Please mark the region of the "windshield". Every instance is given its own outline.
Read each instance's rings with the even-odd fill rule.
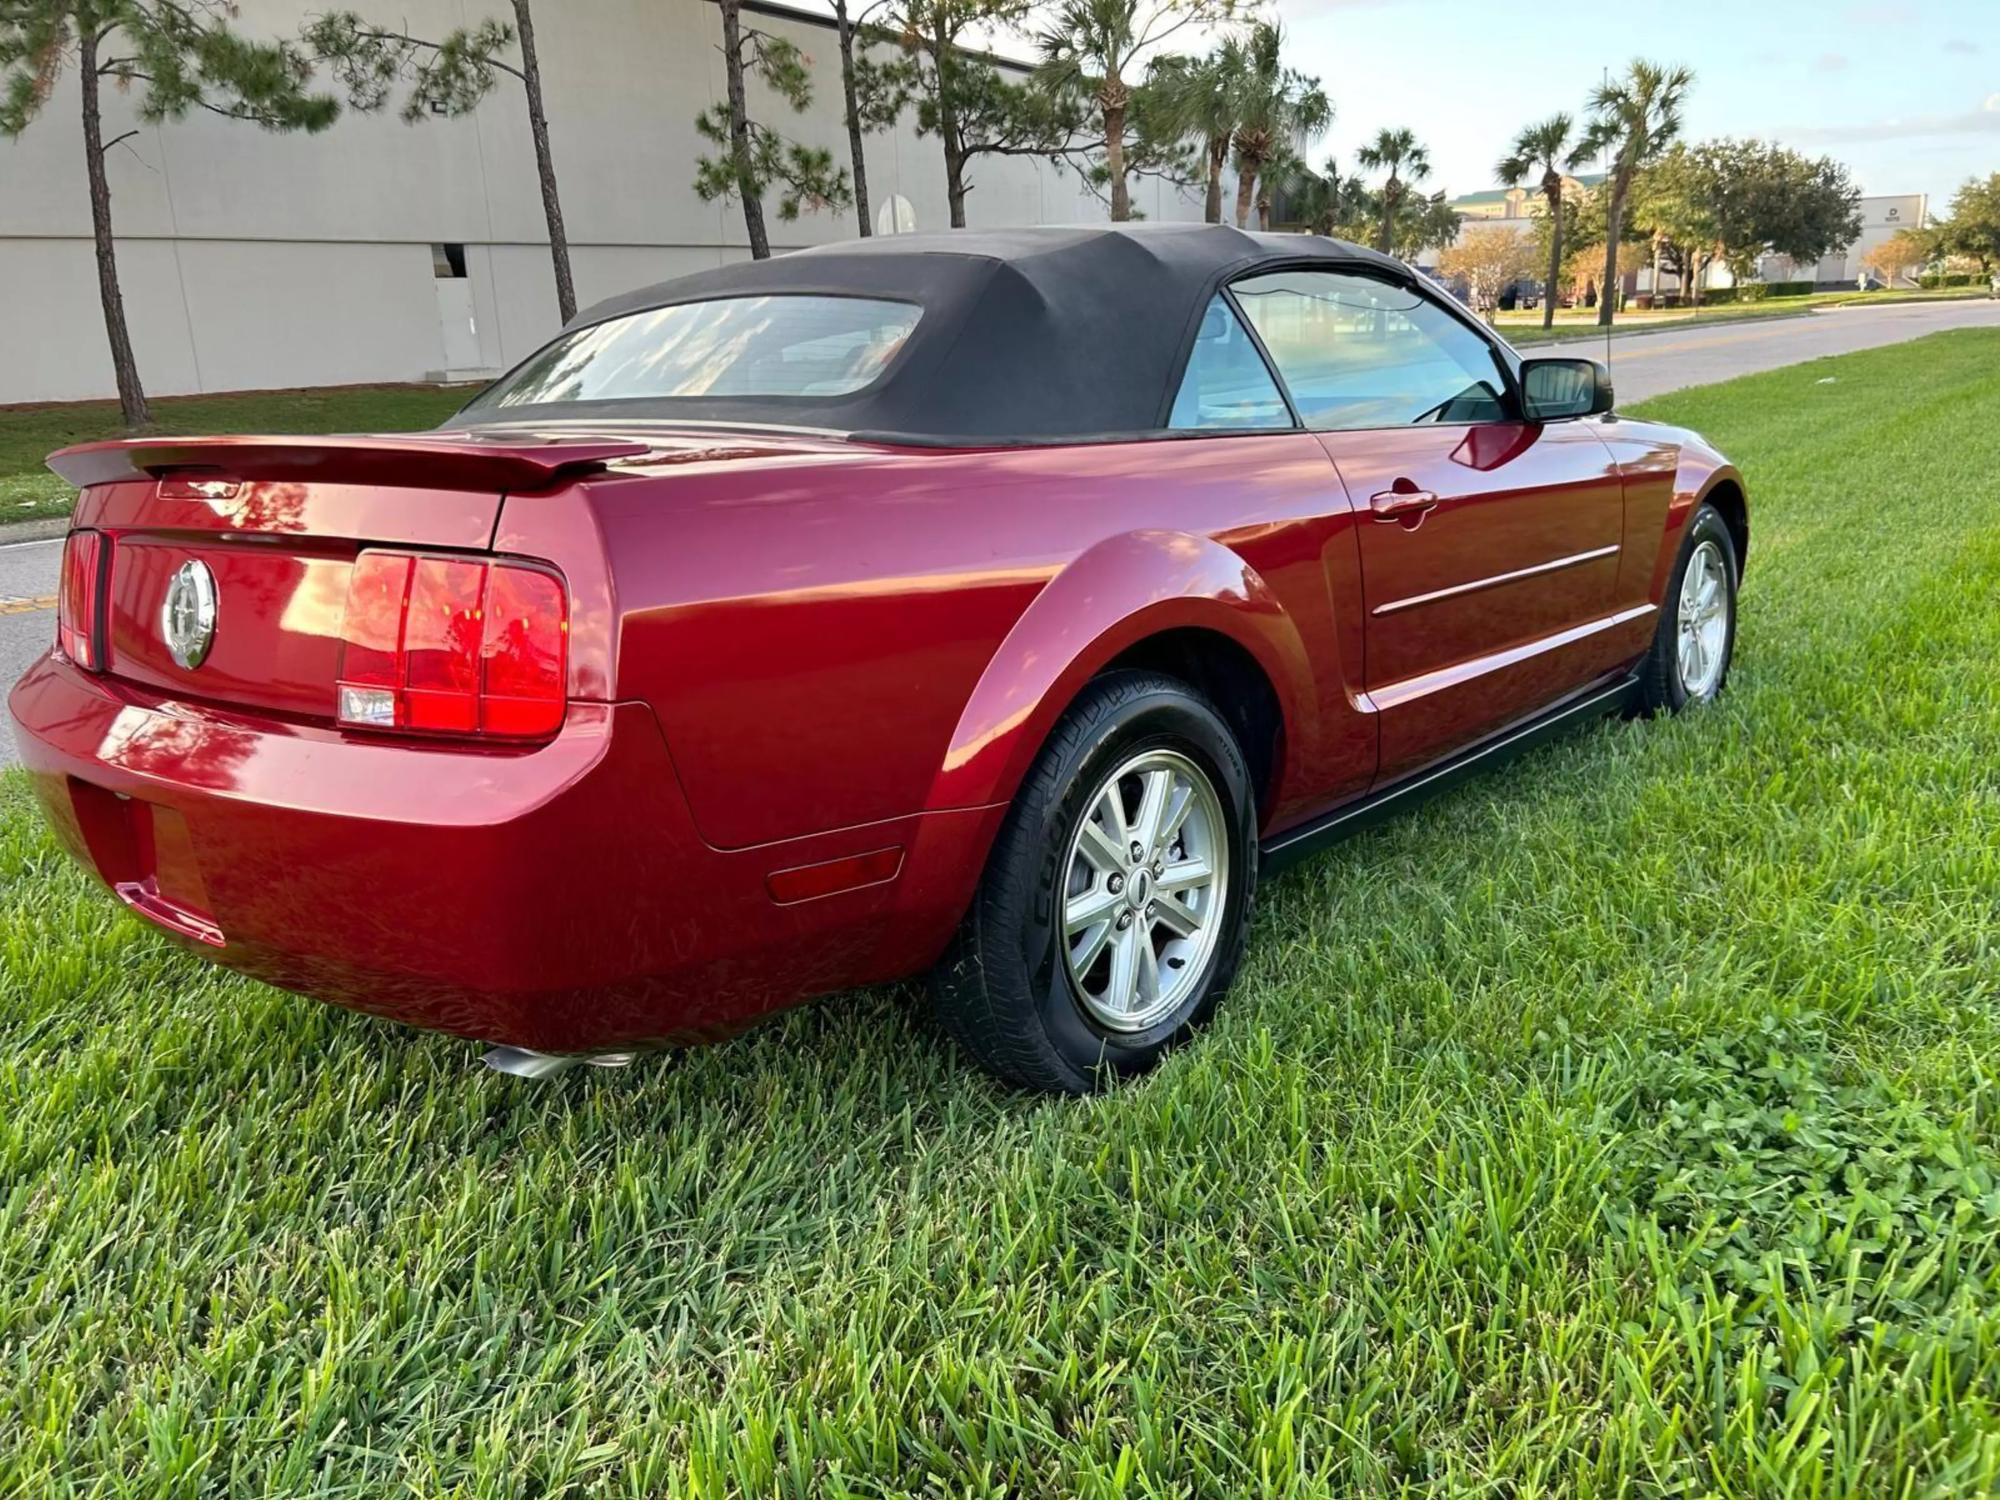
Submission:
[[[528,405],[685,397],[824,397],[848,394],[871,384],[888,365],[921,316],[921,308],[911,303],[834,296],[774,295],[686,303],[620,316],[561,337],[497,382],[467,407],[468,411]]]

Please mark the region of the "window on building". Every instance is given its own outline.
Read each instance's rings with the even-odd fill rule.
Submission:
[[[1291,427],[1292,417],[1252,339],[1224,297],[1217,295],[1205,310],[1169,419],[1169,427],[1179,430]]]
[[[1288,271],[1250,277],[1230,289],[1271,356],[1305,425],[1317,431],[1497,421],[1506,417],[1505,386],[1495,353],[1486,341],[1429,299],[1408,288],[1361,275],[1314,271]]]
[[[432,244],[434,277],[438,279],[463,279],[467,276],[465,246],[460,243]]]

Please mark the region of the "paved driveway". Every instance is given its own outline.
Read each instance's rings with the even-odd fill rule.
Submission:
[[[1806,317],[1613,337],[1611,359],[1619,397],[1624,402],[1821,357],[1902,341],[1942,329],[1974,326],[2000,328],[2000,302],[1976,301],[1828,311]],[[54,628],[53,607],[61,548],[59,540],[0,545],[0,692],[11,685],[33,659],[47,649]],[[1604,340],[1591,338],[1529,349],[1570,349],[1602,355]],[[11,731],[0,730],[0,765],[12,764],[15,756]]]

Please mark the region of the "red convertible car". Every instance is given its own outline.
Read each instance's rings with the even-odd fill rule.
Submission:
[[[1068,1091],[1144,1070],[1212,1014],[1238,967],[1259,876],[1365,820],[1589,714],[1678,710],[1723,688],[1748,525],[1739,475],[1693,433],[1616,416],[1605,369],[1577,358],[1524,359],[1401,264],[1343,242],[1205,226],[1122,226],[878,238],[690,276],[597,305],[434,433],[404,436],[147,438],[64,449],[50,463],[81,490],[64,563],[57,643],[10,694],[22,754],[56,833],[132,910],[221,964],[327,1000],[494,1043],[515,1068],[721,1036],[809,995],[927,972],[944,1027],[982,1064],[1018,1084]]]

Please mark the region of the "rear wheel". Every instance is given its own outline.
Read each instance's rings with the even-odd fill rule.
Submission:
[[[980,1064],[1009,1082],[1050,1091],[1083,1092],[1118,1077],[1142,1073],[1209,1016],[1233,977],[1242,949],[1255,883],[1254,797],[1243,755],[1216,708],[1177,680],[1149,673],[1118,672],[1094,681],[1061,721],[1026,779],[998,838],[973,906],[931,984],[936,1009],[945,1026]]]
[[[1734,648],[1738,563],[1733,538],[1720,512],[1704,503],[1688,524],[1660,614],[1654,644],[1642,667],[1639,709],[1642,713],[1673,712],[1716,698],[1725,684]]]

